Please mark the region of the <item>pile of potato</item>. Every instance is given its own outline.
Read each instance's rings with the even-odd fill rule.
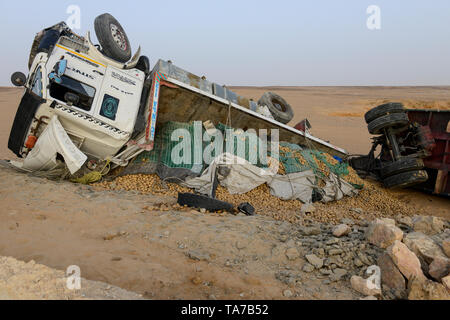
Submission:
[[[358,219],[363,216],[380,217],[394,216],[398,214],[409,215],[415,214],[413,208],[395,198],[389,191],[383,188],[377,183],[361,179],[353,169],[349,167],[349,175],[340,177],[348,182],[365,186],[358,196],[351,198],[347,197],[339,201],[326,204],[318,203],[314,204],[315,210],[307,215],[310,219],[317,221],[338,224],[343,217]],[[236,206],[247,201],[255,207],[257,214],[267,215],[279,220],[296,223],[301,215],[302,202],[296,200],[284,201],[270,194],[270,188],[265,184],[245,194],[232,195],[224,188],[219,185],[216,195],[217,199],[231,203]],[[140,174],[117,177],[114,181],[104,181],[94,185],[102,189],[115,190],[138,191],[158,195],[162,194],[177,197],[178,193],[194,192],[177,184],[164,182],[155,174],[149,175]],[[329,174],[329,168],[322,162],[316,159],[320,170]],[[333,164],[339,163],[332,156],[325,154],[326,160]],[[324,180],[318,179],[320,187],[325,185]],[[285,149],[283,152],[292,152]],[[293,152],[296,156],[301,154]],[[301,156],[302,161],[307,161]],[[173,208],[176,210],[185,208]]]

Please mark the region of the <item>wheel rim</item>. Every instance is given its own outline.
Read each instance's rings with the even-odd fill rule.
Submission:
[[[121,50],[126,51],[128,47],[127,40],[126,42],[126,37],[122,30],[117,26],[115,24],[111,24],[110,26],[113,39],[117,45],[118,45]]]

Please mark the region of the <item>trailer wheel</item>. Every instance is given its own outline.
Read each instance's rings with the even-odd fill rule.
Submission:
[[[97,17],[94,24],[96,34],[102,48],[103,53],[107,56],[119,62],[124,63],[131,59],[131,48],[129,40],[124,30],[118,21],[110,14],[106,13]]]
[[[412,158],[402,158],[397,161],[391,163],[381,168],[381,175],[383,179],[397,174],[406,172],[411,171],[415,171],[420,170],[424,168],[424,164],[422,159]]]
[[[401,113],[406,112],[402,103],[386,103],[388,104],[383,104],[372,109],[365,114],[365,120],[367,124],[380,117],[384,116],[388,114],[399,113]]]
[[[397,129],[405,126],[409,124],[409,119],[406,113],[395,113],[391,114],[388,114],[384,116],[378,118],[374,120],[368,124],[368,129],[371,134],[381,134],[382,130],[390,127]]]
[[[413,186],[424,182],[428,180],[428,173],[424,170],[418,170],[416,171],[410,171],[397,174],[389,177],[383,180],[384,186],[387,188],[405,188]]]
[[[294,113],[292,107],[280,96],[274,93],[270,92],[266,92],[257,103],[262,106],[264,105],[268,107],[274,118],[276,120],[284,124],[288,123],[294,118]]]

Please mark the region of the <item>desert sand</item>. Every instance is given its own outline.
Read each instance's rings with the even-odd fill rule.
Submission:
[[[148,299],[359,299],[361,295],[352,290],[348,281],[330,282],[300,271],[305,264],[304,255],[310,251],[309,242],[318,243],[327,239],[321,234],[306,238],[296,226],[263,216],[252,217],[210,214],[202,214],[193,210],[173,210],[172,206],[176,200],[173,196],[144,194],[136,192],[98,190],[92,187],[75,185],[67,182],[54,182],[21,174],[10,169],[0,168],[0,256],[12,257],[25,262],[38,263],[63,271],[70,265],[80,265],[83,278],[104,282],[142,295]],[[305,118],[311,120],[313,134],[353,153],[367,153],[370,147],[370,139],[363,117],[365,111],[382,102],[401,101],[411,107],[447,109],[450,102],[450,87],[300,87],[250,88],[233,88],[240,94],[257,100],[265,91],[274,91],[283,96],[294,108],[296,115],[291,125]],[[407,190],[392,192],[393,199],[414,208],[421,215],[434,215],[450,219],[449,200],[415,191]],[[3,116],[0,120],[0,159],[11,159],[15,156],[7,149],[8,136],[22,90],[3,87],[0,91],[0,104]],[[361,222],[354,222],[355,239],[342,240],[342,246],[363,248]],[[377,252],[370,248],[362,250],[371,264]],[[288,260],[285,251],[295,246],[299,256]],[[26,291],[16,289],[13,298],[30,298]],[[26,267],[14,260],[5,261],[17,267],[18,273]],[[79,298],[63,294],[56,298]],[[339,209],[349,211],[349,203]],[[61,272],[51,279],[61,279]],[[36,290],[34,297],[43,298]],[[50,291],[43,293],[55,298]],[[328,226],[321,225],[322,231]],[[0,288],[2,276],[0,271]]]

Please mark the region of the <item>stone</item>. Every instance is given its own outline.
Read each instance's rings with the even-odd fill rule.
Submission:
[[[287,257],[290,261],[293,261],[297,259],[300,255],[297,249],[293,247],[289,248],[288,248],[285,253]]]
[[[332,275],[330,275],[330,280],[334,282],[341,280],[346,274],[347,276],[347,270],[340,268],[335,268]]]
[[[346,224],[341,224],[333,228],[333,235],[336,237],[341,237],[347,235],[351,232],[351,228]]]
[[[192,251],[188,251],[186,254],[190,259],[198,261],[209,261],[210,259],[210,258],[209,254],[205,254],[195,250],[190,250]]]
[[[428,236],[420,232],[413,232],[406,235],[404,239],[404,242],[408,248],[416,254],[419,258],[424,260],[428,265],[437,257],[445,257],[444,253],[440,246],[436,243]]]
[[[404,244],[397,240],[393,244],[385,250],[389,256],[402,274],[410,281],[414,276],[420,280],[426,279],[422,271],[420,262],[416,255]]]
[[[384,253],[378,258],[377,265],[379,266],[381,273],[381,283],[388,288],[391,293],[397,298],[402,300],[406,295],[406,291],[407,287],[406,285],[406,281],[404,277],[398,269],[388,254]]]
[[[328,254],[332,256],[339,255],[343,253],[343,250],[338,248],[336,248],[328,250]]]
[[[316,226],[307,227],[303,226],[302,225],[299,229],[299,230],[302,234],[302,235],[306,236],[310,236],[317,235],[321,234],[321,230],[320,227]]]
[[[449,293],[450,293],[450,274],[447,276],[442,278],[442,283]]]
[[[396,219],[397,223],[403,225],[407,226],[411,228],[413,227],[413,222],[411,217],[407,216],[398,216]]]
[[[396,224],[395,220],[390,218],[381,218],[377,219],[380,220],[385,223],[391,225],[395,226]]]
[[[428,272],[431,277],[440,282],[442,278],[450,274],[450,259],[442,257],[436,257],[433,261],[429,266],[429,270]]]
[[[386,248],[393,244],[397,240],[402,240],[403,236],[403,231],[394,225],[388,222],[378,219],[376,221],[370,224],[366,232],[366,238],[368,242],[381,248]]]
[[[318,269],[322,268],[323,264],[323,259],[320,258],[313,254],[308,254],[310,255],[306,255],[305,257],[309,263],[315,267],[317,269]]]
[[[344,224],[349,225],[353,225],[355,224],[353,219],[347,218],[343,218],[342,220],[341,218],[341,223]]]
[[[323,268],[319,270],[321,274],[326,275],[331,275],[333,273],[332,270],[325,268]]]
[[[443,240],[442,244],[442,248],[447,257],[449,257],[450,259],[450,239],[447,239]]]
[[[427,279],[421,280],[414,277],[408,284],[408,300],[450,300],[450,295],[446,288],[441,284]]]
[[[373,286],[374,285],[367,280],[359,276],[353,275],[350,280],[351,285],[354,290],[366,296],[372,296],[381,295],[381,288],[377,288]]]
[[[355,263],[353,264],[357,267],[360,267],[364,265],[360,259],[359,258],[355,258],[353,262]]]
[[[368,296],[366,297],[358,299],[360,300],[364,300],[373,301],[377,301],[378,299],[374,296]]]
[[[283,292],[283,296],[287,298],[289,298],[293,296],[293,295],[292,291],[288,289],[289,290],[284,290]]]
[[[443,231],[444,227],[444,223],[440,218],[432,216],[416,216],[412,219],[413,221],[413,227],[414,231],[420,232],[424,233],[428,235],[434,235]]]
[[[304,265],[302,270],[307,273],[310,273],[314,271],[315,269],[316,268],[312,265],[308,263],[307,263]]]

